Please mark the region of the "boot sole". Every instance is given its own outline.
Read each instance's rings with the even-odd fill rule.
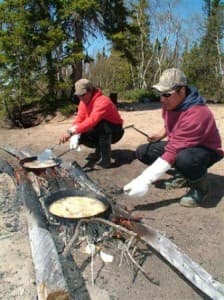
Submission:
[[[179,205],[180,203],[180,206],[187,207],[191,208],[190,207],[194,208],[192,207],[196,207],[200,206],[196,203],[184,203],[180,201]]]

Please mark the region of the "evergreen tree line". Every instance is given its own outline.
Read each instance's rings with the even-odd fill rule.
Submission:
[[[158,78],[163,70],[173,66],[182,68],[190,79],[190,84],[197,86],[206,97],[224,102],[224,55],[223,51],[224,31],[224,3],[220,0],[204,0],[204,9],[203,24],[198,24],[202,34],[192,43],[191,32],[184,32],[184,23],[173,14],[172,1],[168,1],[167,9],[158,11],[159,4],[164,7],[164,1],[129,0],[131,1],[112,0],[4,0],[0,3],[0,80],[1,84],[0,99],[0,109],[1,115],[12,120],[21,119],[25,107],[37,105],[46,112],[53,111],[64,105],[71,103],[72,87],[75,81],[84,76],[88,77],[106,92],[117,92],[125,98],[137,97],[145,91],[151,92],[151,86]],[[111,48],[110,53],[99,53],[94,57],[89,57],[87,44],[89,40],[102,34],[110,42]]]

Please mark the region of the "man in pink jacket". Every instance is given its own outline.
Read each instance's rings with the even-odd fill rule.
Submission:
[[[160,93],[160,100],[162,104],[162,116],[164,120],[164,126],[159,132],[148,137],[150,143],[139,146],[136,151],[137,158],[147,165],[150,165],[142,174],[133,180],[124,187],[124,192],[131,196],[143,196],[148,190],[149,185],[159,179],[165,172],[169,172],[171,168],[174,169],[174,176],[171,180],[167,182],[167,187],[180,187],[187,183],[190,187],[189,192],[181,198],[180,202],[181,206],[192,207],[202,204],[207,199],[208,195],[207,169],[215,163],[223,158],[224,154],[221,145],[221,139],[212,113],[196,89],[188,86],[186,76],[180,69],[175,68],[171,68],[164,71],[161,76],[158,84],[152,87]],[[167,140],[161,140],[167,136]]]
[[[124,132],[123,127],[123,121],[121,118],[116,106],[109,97],[103,95],[100,89],[95,88],[89,80],[84,78],[79,80],[75,83],[75,95],[79,98],[80,102],[79,102],[77,115],[72,123],[72,125],[60,139],[60,143],[64,143],[71,138],[70,146],[75,149],[79,144],[83,144],[88,147],[95,148],[95,153],[89,155],[88,159],[98,161],[98,164],[104,168],[109,168],[111,164],[111,145],[119,141],[122,137]]]

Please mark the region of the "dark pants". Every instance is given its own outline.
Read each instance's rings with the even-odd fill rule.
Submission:
[[[213,150],[200,146],[196,146],[198,147],[194,147],[181,150],[177,155],[175,163],[173,167],[182,174],[188,179],[193,180],[199,179],[201,177],[206,173],[208,168],[218,161],[223,158]],[[136,152],[137,158],[145,164],[148,165],[152,164],[155,160],[163,154],[165,150],[164,149],[168,141],[161,141],[158,142],[141,145],[137,148]]]
[[[104,120],[100,122],[94,127],[94,128],[89,131],[85,133],[81,134],[79,143],[84,145],[90,148],[96,148],[99,144],[99,137],[105,136],[110,136],[111,138],[111,143],[113,144],[119,141],[122,137],[124,133],[124,131],[122,127],[122,125],[114,124]]]

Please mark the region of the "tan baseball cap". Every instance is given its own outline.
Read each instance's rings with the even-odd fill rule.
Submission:
[[[79,80],[75,83],[75,92],[74,94],[78,96],[81,96],[88,92],[87,91],[92,89],[93,85],[92,84],[88,79],[83,78]]]
[[[162,74],[159,80],[159,83],[152,86],[155,89],[162,93],[171,91],[180,86],[186,86],[187,84],[187,80],[186,76],[180,69],[176,68],[168,68],[170,69],[166,69]]]

